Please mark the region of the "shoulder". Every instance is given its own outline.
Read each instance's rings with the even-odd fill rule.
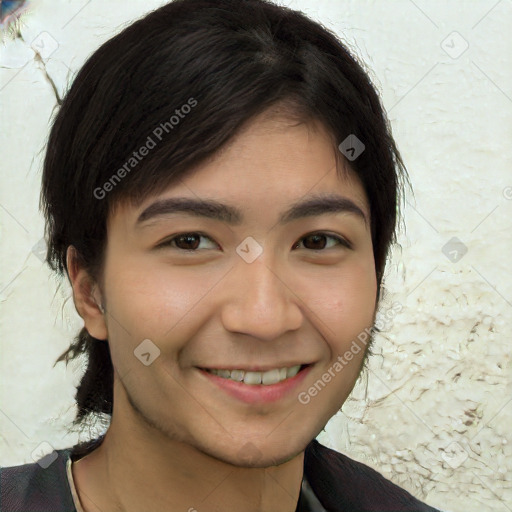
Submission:
[[[34,463],[8,467],[0,467],[0,511],[5,512],[67,512],[76,512],[66,474],[66,463],[71,449],[62,450],[56,450]]]
[[[314,438],[305,450],[304,470],[311,487],[326,509],[330,511],[345,510],[357,510],[363,512],[439,512],[439,510],[427,505],[416,498],[406,490],[398,486],[370,467],[343,454],[322,445]]]

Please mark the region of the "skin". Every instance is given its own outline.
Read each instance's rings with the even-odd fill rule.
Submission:
[[[209,512],[241,509],[250,512],[295,512],[303,475],[304,449],[345,402],[359,375],[365,352],[361,349],[308,404],[300,403],[297,394],[308,390],[346,352],[357,335],[374,325],[377,288],[370,226],[353,213],[331,213],[299,219],[280,226],[278,216],[294,202],[314,193],[337,193],[357,203],[369,220],[370,210],[364,189],[350,169],[344,179],[338,174],[332,140],[319,123],[297,124],[275,116],[259,115],[215,158],[189,172],[179,183],[146,200],[140,205],[120,204],[110,216],[107,225],[108,238],[102,283],[96,283],[78,263],[72,246],[68,251],[68,266],[76,307],[92,337],[109,340],[114,369],[114,401],[112,422],[101,446],[72,465],[79,497],[86,512],[165,510]],[[226,394],[201,373],[198,367],[265,365],[275,366],[295,361],[314,364],[301,385],[277,402],[250,405]],[[158,199],[181,196],[212,199],[238,207],[245,217],[240,225],[232,226],[220,221],[183,214],[163,215],[136,227],[137,218],[144,209]],[[235,250],[247,236],[253,237],[264,250],[256,260],[248,264]],[[147,367],[134,354],[135,348],[147,338],[159,348],[161,354]],[[156,246],[178,234],[199,232],[205,237],[162,247]],[[304,236],[319,232],[341,236],[353,244],[350,249],[327,236],[316,241]],[[97,305],[104,302],[104,314]]]

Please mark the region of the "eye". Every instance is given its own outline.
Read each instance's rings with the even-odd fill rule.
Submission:
[[[306,249],[320,251],[338,246],[342,246],[351,249],[352,247],[350,243],[342,237],[323,232],[315,232],[302,237],[300,241],[293,246],[294,249],[298,248],[302,241]],[[214,242],[211,238],[199,232],[188,232],[175,235],[161,243],[156,247],[169,247],[188,252],[197,252],[198,249],[206,249],[217,248],[216,244],[213,244],[213,247],[201,247],[201,239],[205,239]],[[332,239],[335,243],[329,247],[326,247],[325,239]]]
[[[157,246],[160,247],[168,247],[177,248],[185,251],[192,252],[196,252],[200,244],[199,240],[202,238],[207,239],[211,241],[212,239],[201,233],[197,232],[187,232],[178,234],[166,240]],[[206,249],[203,246],[202,249]]]
[[[352,248],[351,244],[346,240],[339,236],[321,232],[312,233],[305,236],[297,243],[292,248],[297,248],[303,240],[305,243],[305,245],[309,245],[313,247],[305,247],[311,250],[319,250],[321,251],[326,248],[326,243],[325,243],[324,239],[330,239],[335,241],[337,243],[334,245],[340,245],[350,249]],[[332,248],[332,246],[327,248]]]

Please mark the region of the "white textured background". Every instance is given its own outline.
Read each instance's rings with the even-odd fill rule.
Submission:
[[[511,259],[512,195],[512,0],[444,1],[285,0],[281,2],[303,11],[341,35],[370,68],[372,77],[380,91],[415,190],[415,197],[408,196],[404,232],[388,268],[386,308],[395,301],[404,307],[377,339],[371,369],[318,439],[323,443],[369,465],[431,505],[450,512],[512,512],[512,364],[510,354],[512,299]],[[87,56],[134,19],[166,2],[141,0],[39,0],[21,20],[21,37],[11,39],[3,32],[0,62],[1,135],[0,142],[0,341],[1,345],[0,388],[0,466],[32,462],[32,451],[45,441],[58,450],[90,436],[66,432],[75,414],[73,395],[84,368],[80,363],[52,366],[82,324],[73,307],[67,283],[60,289],[41,259],[42,218],[38,211],[41,164],[57,93],[61,97]],[[456,236],[468,249],[459,260],[442,247]],[[53,50],[48,44],[54,38],[59,47],[43,61],[36,54],[39,33],[47,32],[39,54]]]

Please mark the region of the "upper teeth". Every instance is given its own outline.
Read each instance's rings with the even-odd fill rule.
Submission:
[[[252,385],[262,384],[265,385],[269,385],[277,383],[288,378],[294,377],[298,372],[302,366],[298,365],[288,368],[273,369],[265,372],[258,372],[239,370],[208,369],[209,372],[221,377],[230,379]]]

